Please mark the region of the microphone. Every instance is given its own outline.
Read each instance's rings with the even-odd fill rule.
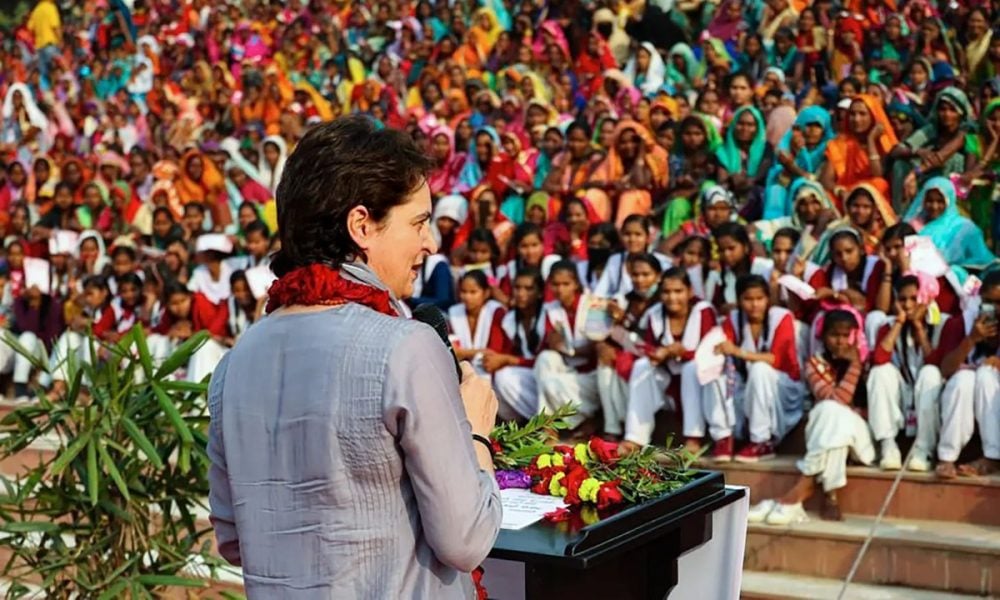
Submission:
[[[454,361],[458,380],[461,384],[462,378],[462,370],[449,337],[449,332],[446,317],[442,310],[433,304],[422,304],[412,310],[412,318],[423,323],[428,325],[433,328],[447,348]]]

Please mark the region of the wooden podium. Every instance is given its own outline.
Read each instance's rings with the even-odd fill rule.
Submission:
[[[501,530],[489,558],[523,564],[523,597],[529,600],[595,598],[649,600],[665,598],[678,583],[678,557],[712,539],[712,513],[744,497],[745,489],[726,488],[722,472],[698,471],[694,480],[678,490],[642,504],[629,507],[592,525],[572,530],[559,523],[540,521],[522,530]],[[504,582],[508,589],[521,587],[521,582],[509,578]],[[486,586],[491,598],[506,600],[502,595],[496,596]]]

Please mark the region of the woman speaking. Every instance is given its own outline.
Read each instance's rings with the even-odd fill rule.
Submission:
[[[214,371],[209,390],[211,420],[209,442],[211,515],[221,555],[242,568],[249,598],[389,598],[466,599],[474,596],[470,573],[489,553],[500,526],[501,506],[486,437],[494,423],[497,403],[488,382],[473,375],[468,364],[460,387],[452,356],[431,327],[410,319],[401,299],[409,296],[424,259],[437,250],[430,228],[431,198],[425,176],[429,162],[403,133],[378,129],[365,117],[348,117],[310,129],[289,158],[276,193],[281,247],[271,264],[278,278],[269,291],[269,316],[250,328]]]

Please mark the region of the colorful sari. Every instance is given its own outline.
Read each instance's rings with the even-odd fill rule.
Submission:
[[[874,182],[866,182],[855,185],[848,194],[846,204],[850,207],[851,200],[857,190],[863,190],[871,196],[874,206],[872,220],[867,229],[861,227],[851,221],[849,216],[828,225],[810,257],[811,262],[823,266],[831,259],[829,244],[830,238],[838,229],[846,227],[855,230],[859,235],[863,243],[865,253],[869,255],[876,255],[881,242],[881,238],[885,229],[897,223],[899,219],[886,195],[887,190],[884,180],[875,180],[882,184],[876,186]]]
[[[825,108],[818,106],[811,106],[802,110],[796,117],[791,130],[784,134],[776,147],[776,151],[791,152],[791,143],[794,130],[802,130],[808,125],[817,125],[823,128],[824,133],[820,143],[811,149],[803,146],[794,157],[795,164],[807,173],[815,174],[819,173],[824,161],[827,144],[833,137],[830,115]],[[763,219],[767,220],[794,215],[792,190],[788,186],[792,179],[781,164],[776,161],[768,175]]]
[[[866,141],[859,141],[853,133],[842,132],[827,143],[825,155],[834,172],[836,188],[852,188],[862,182],[873,182],[877,180],[883,182],[878,186],[888,190],[888,184],[884,178],[873,178],[871,170],[871,165]],[[898,143],[898,139],[879,99],[873,95],[862,94],[854,98],[863,102],[872,116],[873,126],[880,124],[883,130],[877,142],[877,149],[883,159]]]
[[[614,131],[611,145],[606,156],[590,178],[590,183],[600,189],[590,188],[585,195],[597,213],[605,220],[610,220],[613,211],[619,226],[631,214],[649,215],[652,210],[652,201],[655,194],[666,187],[668,180],[668,157],[664,149],[656,144],[655,140],[646,128],[638,122],[626,119],[618,123]],[[640,138],[641,148],[632,169],[645,167],[650,172],[649,188],[626,189],[621,191],[605,191],[610,187],[628,179],[631,174],[627,172],[617,149],[618,142],[623,134],[629,130],[634,131]]]
[[[950,179],[943,177],[934,177],[925,183],[903,218],[913,226],[920,236],[930,238],[941,252],[946,262],[953,267],[970,268],[983,268],[993,263],[997,258],[986,245],[982,230],[969,219],[960,215],[955,187]],[[944,213],[927,223],[923,204],[928,190],[936,190],[941,193],[947,203]],[[964,273],[958,272],[960,280],[964,280]]]

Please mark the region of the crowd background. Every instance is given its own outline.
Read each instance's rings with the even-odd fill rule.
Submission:
[[[275,241],[275,193],[286,158],[308,126],[358,112],[384,126],[404,130],[435,160],[428,181],[434,200],[433,232],[439,248],[417,275],[415,304],[434,303],[448,312],[458,353],[494,381],[505,418],[518,419],[568,402],[578,406],[577,434],[599,433],[622,442],[622,452],[651,441],[657,411],[681,412],[685,439],[692,450],[710,443],[716,460],[766,460],[798,421],[808,421],[802,482],[783,499],[758,507],[754,517],[784,523],[801,517],[801,500],[821,483],[833,518],[848,456],[889,469],[901,466],[897,436],[914,436],[918,447],[909,466],[949,477],[992,473],[1000,461],[1000,362],[994,304],[1000,281],[989,273],[1000,234],[997,176],[1000,171],[1000,1],[856,0],[535,0],[335,2],[104,0],[59,3],[42,0],[0,42],[0,226],[4,234],[2,321],[23,346],[58,363],[70,356],[90,361],[86,330],[112,342],[138,322],[147,328],[157,357],[201,329],[212,337],[185,374],[199,380],[262,313]],[[60,368],[41,378],[9,346],[0,346],[0,371],[11,374],[17,397],[29,396],[31,382],[60,394]],[[696,349],[718,324],[723,332],[714,349],[727,357],[721,377],[701,384]],[[957,468],[954,462],[978,428],[984,458]]]

